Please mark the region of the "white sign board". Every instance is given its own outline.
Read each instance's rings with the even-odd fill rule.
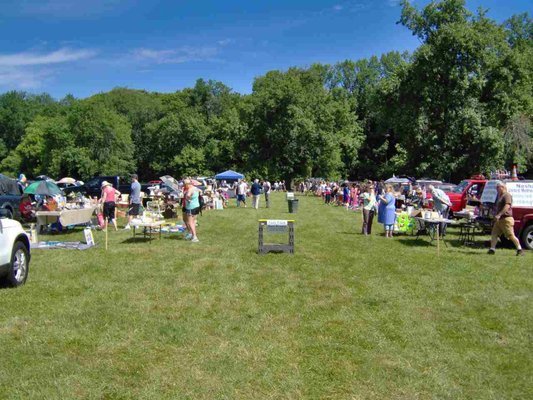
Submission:
[[[88,227],[84,229],[84,233],[86,242],[86,244],[90,246],[94,246],[95,244],[91,228]]]
[[[511,182],[507,183],[507,189],[511,194],[513,198],[513,207],[533,207],[533,182],[527,182],[523,183],[519,181],[517,182]]]
[[[282,233],[287,232],[288,222],[287,220],[267,220],[267,231],[270,233]]]
[[[506,182],[508,192],[512,195],[513,201],[512,207],[533,207],[533,182],[528,182],[514,181],[512,182]],[[497,198],[496,183],[499,181],[489,181],[485,186],[481,198],[481,203],[495,203]]]

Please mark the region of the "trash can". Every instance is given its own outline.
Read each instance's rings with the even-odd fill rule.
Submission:
[[[299,200],[297,199],[289,199],[288,202],[288,207],[289,213],[296,213],[298,209],[298,204]]]

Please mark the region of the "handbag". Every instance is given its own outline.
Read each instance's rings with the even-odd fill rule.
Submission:
[[[105,222],[104,218],[103,213],[98,213],[97,216],[98,224],[102,230],[105,226]]]

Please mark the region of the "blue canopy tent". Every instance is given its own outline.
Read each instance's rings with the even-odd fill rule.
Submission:
[[[235,180],[244,179],[244,175],[241,174],[231,170],[226,171],[219,174],[215,175],[215,179],[218,180]]]

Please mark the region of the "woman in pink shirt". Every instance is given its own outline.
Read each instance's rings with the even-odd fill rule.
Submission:
[[[103,210],[105,222],[105,229],[107,229],[108,223],[109,221],[113,223],[115,230],[118,230],[117,226],[116,215],[116,203],[117,197],[121,195],[119,191],[113,188],[112,184],[104,180],[101,185],[102,190],[101,201],[103,205]]]

